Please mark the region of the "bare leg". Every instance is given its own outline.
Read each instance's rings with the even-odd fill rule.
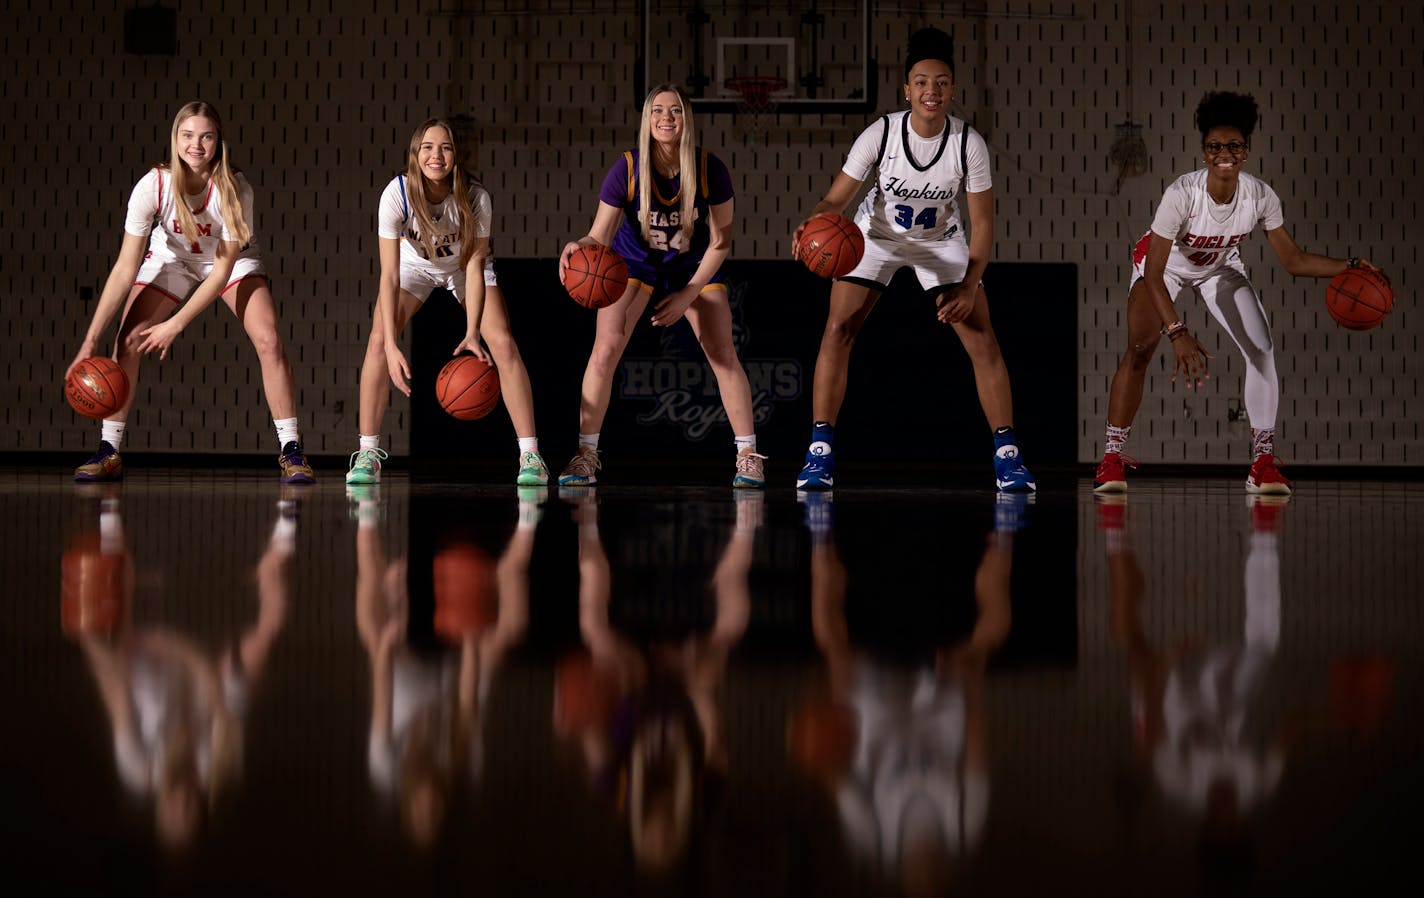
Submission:
[[[851,349],[868,315],[881,294],[861,285],[838,280],[832,287],[828,316],[816,363],[813,386],[813,416],[815,420],[834,423],[844,400],[848,379],[848,368]]]
[[[262,374],[264,392],[273,418],[278,420],[296,416],[295,387],[290,367],[276,324],[275,303],[265,278],[251,277],[230,286],[221,297],[242,324],[258,355]]]
[[[1128,309],[1129,347],[1123,355],[1111,384],[1107,418],[1108,424],[1117,427],[1126,427],[1131,425],[1140,406],[1143,395],[1147,370],[1160,340],[1161,323],[1150,301],[1145,281],[1140,279],[1130,289]]]
[[[702,293],[687,310],[686,316],[705,353],[717,379],[723,405],[735,435],[745,436],[754,433],[755,425],[751,392],[746,372],[737,356],[732,337],[732,318],[726,290],[710,290]]]
[[[126,421],[137,393],[138,373],[142,356],[138,353],[137,348],[143,341],[142,331],[163,322],[177,309],[178,304],[165,294],[155,289],[135,285],[131,290],[127,306],[122,317],[116,341],[116,360],[128,378],[130,387],[128,396],[123,406],[106,418],[110,420]]]
[[[974,308],[965,320],[952,325],[971,359],[979,400],[991,430],[1013,425],[1012,395],[1008,373],[990,319],[985,291],[981,285],[976,296]]]
[[[380,435],[384,415],[389,403],[389,375],[384,346],[384,335],[379,315],[373,314],[373,325],[360,375],[360,403],[358,423],[360,433],[370,435]],[[394,316],[398,339],[410,317],[418,310],[421,304],[412,293],[401,289],[398,294],[398,300]]]
[[[614,372],[638,320],[647,306],[652,291],[631,282],[623,296],[615,303],[598,311],[595,341],[582,382],[579,433],[596,433],[600,431],[610,399]]]
[[[531,386],[528,373],[511,331],[507,307],[502,292],[498,287],[486,285],[485,303],[480,324],[481,334],[498,368],[502,395],[517,436],[521,438],[535,437],[536,433]]]

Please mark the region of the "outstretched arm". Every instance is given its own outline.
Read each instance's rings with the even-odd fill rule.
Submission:
[[[1287,272],[1294,276],[1325,277],[1333,277],[1349,267],[1349,261],[1307,252],[1301,249],[1287,230],[1283,226],[1266,232],[1267,239]],[[1379,270],[1365,259],[1354,259],[1356,266],[1374,270]]]

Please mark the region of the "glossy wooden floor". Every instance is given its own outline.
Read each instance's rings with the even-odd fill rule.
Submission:
[[[669,486],[560,491],[389,478],[376,488],[348,489],[332,474],[312,488],[279,488],[267,470],[140,469],[121,485],[77,488],[58,469],[8,469],[0,477],[4,523],[0,674],[8,699],[3,771],[6,873],[44,893],[865,895],[870,894],[1347,894],[1420,877],[1413,861],[1419,804],[1424,488],[1397,482],[1306,481],[1288,503],[1248,501],[1237,479],[1136,478],[1128,497],[1104,503],[1082,482],[1019,502],[982,489],[838,490],[834,496]]]

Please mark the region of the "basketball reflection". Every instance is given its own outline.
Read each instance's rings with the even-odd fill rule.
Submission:
[[[667,874],[685,860],[693,835],[726,780],[729,762],[722,707],[728,657],[746,630],[750,613],[749,576],[757,531],[764,521],[764,495],[759,491],[740,491],[735,495],[736,520],[711,576],[711,619],[708,623],[698,609],[680,608],[684,616],[636,637],[614,625],[615,602],[636,604],[639,571],[622,571],[617,583],[600,533],[597,488],[562,488],[559,496],[573,505],[572,515],[578,529],[579,627],[583,648],[565,656],[557,666],[552,724],[557,737],[577,746],[592,784],[626,820],[630,845],[638,869],[647,874]],[[687,605],[655,582],[653,603]]]
[[[388,559],[382,539],[379,486],[347,487],[357,521],[357,627],[371,666],[372,697],[368,744],[368,767],[376,792],[396,804],[401,823],[412,843],[423,848],[435,845],[462,790],[479,782],[483,768],[485,708],[490,689],[511,650],[523,640],[528,622],[528,570],[541,511],[532,493],[521,494],[518,523],[497,561],[461,522],[468,514],[461,507],[412,498],[410,558]]]
[[[848,571],[836,543],[834,522],[838,513],[831,493],[799,494],[811,540],[812,624],[816,643],[825,661],[825,676],[802,699],[787,725],[788,748],[794,765],[818,781],[835,801],[847,843],[857,860],[885,885],[911,895],[940,894],[953,883],[982,836],[989,806],[990,762],[987,744],[983,685],[987,661],[1009,635],[1011,620],[1011,577],[1014,536],[1027,522],[1029,496],[1003,494],[996,499],[994,529],[986,536],[965,604],[972,602],[966,624],[925,653],[904,652],[855,635],[847,609]],[[909,631],[918,611],[905,606],[897,613],[895,593],[886,591],[880,614],[890,617],[902,612],[901,628]],[[931,598],[936,603],[955,603],[952,572],[942,572],[942,589]]]
[[[300,493],[290,487],[283,490],[272,532],[253,573],[257,597],[256,620],[214,652],[180,631],[158,623],[135,624],[134,566],[124,530],[120,490],[113,484],[75,490],[97,507],[97,530],[87,526],[75,535],[62,560],[61,624],[65,635],[80,644],[109,716],[119,779],[134,798],[152,802],[156,834],[168,849],[184,849],[192,843],[241,778],[244,722],[273,646],[287,621],[289,564],[294,549]]]

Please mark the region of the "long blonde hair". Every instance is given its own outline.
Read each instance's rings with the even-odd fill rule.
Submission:
[[[221,199],[222,218],[231,236],[242,246],[246,246],[252,238],[251,223],[246,220],[235,177],[235,171],[230,165],[228,148],[224,137],[221,119],[214,107],[205,101],[193,101],[182,106],[174,118],[170,138],[170,160],[168,167],[173,179],[174,204],[179,225],[187,239],[195,240],[198,233],[193,211],[183,199],[182,180],[178,165],[183,165],[178,144],[179,125],[189,118],[200,116],[212,121],[218,130],[218,148],[213,161],[210,176],[215,183]]]
[[[409,146],[406,181],[411,213],[418,223],[419,237],[426,250],[427,256],[433,259],[436,249],[432,241],[435,225],[426,193],[426,178],[419,165],[419,150],[426,132],[433,127],[444,128],[455,148],[455,163],[451,171],[452,188],[459,213],[460,264],[462,268],[467,264],[474,251],[477,238],[475,216],[470,189],[479,183],[460,166],[461,150],[454,128],[443,118],[430,118],[417,127],[412,136]]]
[[[650,215],[653,167],[652,161],[651,116],[655,98],[661,93],[670,92],[676,94],[683,111],[683,127],[679,150],[680,184],[680,229],[683,236],[683,246],[690,246],[694,220],[698,180],[696,166],[696,139],[690,103],[684,90],[678,84],[667,82],[655,86],[647,95],[643,105],[638,140],[639,159],[638,163],[639,219],[644,242],[651,244],[651,232]]]

